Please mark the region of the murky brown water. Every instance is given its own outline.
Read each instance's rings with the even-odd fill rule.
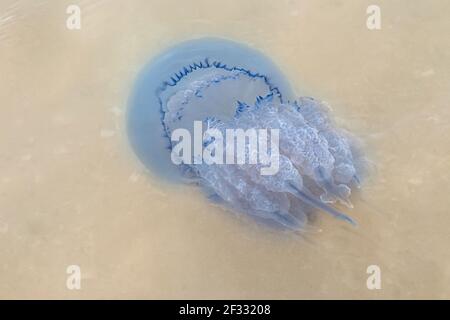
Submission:
[[[370,31],[366,28],[366,7],[374,1],[241,1],[107,1],[14,1],[0,0],[0,41],[0,298],[450,298],[450,105],[450,43],[448,39],[450,3],[446,1],[375,1],[381,7],[382,30]],[[229,213],[207,202],[197,190],[187,186],[174,187],[159,181],[142,167],[130,151],[124,129],[124,117],[131,88],[140,68],[162,49],[179,41],[205,35],[224,37],[250,44],[270,56],[290,79],[299,93],[326,100],[332,107],[339,124],[360,137],[374,166],[359,195],[352,198],[356,208],[348,212],[359,222],[359,228],[350,227],[322,214],[314,225],[314,230],[302,237],[268,230]],[[82,9],[82,28],[76,32],[66,29],[66,6],[77,3]],[[66,268],[70,265],[80,265],[82,273],[82,290],[68,290]],[[382,286],[381,290],[368,290],[366,267],[374,264],[381,268]]]

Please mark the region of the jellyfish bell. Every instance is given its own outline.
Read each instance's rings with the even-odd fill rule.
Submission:
[[[129,103],[127,122],[127,132],[132,149],[142,163],[150,170],[164,180],[176,183],[182,181],[182,175],[176,165],[171,160],[170,133],[179,128],[187,129],[193,134],[195,120],[202,121],[207,117],[214,117],[221,120],[227,120],[235,115],[237,102],[253,104],[256,98],[272,94],[280,101],[294,99],[294,95],[289,84],[275,65],[266,57],[255,49],[229,40],[214,38],[203,38],[184,42],[170,48],[151,60],[139,75]]]

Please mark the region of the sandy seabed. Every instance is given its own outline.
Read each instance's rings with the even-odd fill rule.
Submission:
[[[191,1],[16,1],[0,0],[0,298],[375,298],[450,298],[450,89],[450,43],[448,39],[450,3],[446,0],[418,1],[376,1],[381,8],[382,30],[371,31],[366,28],[366,8],[374,1],[263,1],[259,0]],[[321,214],[313,224],[312,230],[302,236],[267,229],[235,216],[208,202],[196,188],[167,184],[145,169],[130,150],[125,129],[126,108],[133,84],[141,68],[165,47],[200,36],[218,36],[246,43],[271,57],[289,79],[299,95],[309,95],[329,102],[339,125],[361,138],[373,167],[360,192],[353,196],[354,209],[348,211],[360,224],[355,228]],[[66,9],[71,3],[81,7],[81,30],[68,30]],[[368,265],[377,265],[381,268],[382,289],[367,290]],[[81,266],[81,290],[69,290],[66,285],[69,265]]]

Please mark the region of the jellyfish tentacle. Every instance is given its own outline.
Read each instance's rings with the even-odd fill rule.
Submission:
[[[296,192],[296,195],[302,200],[308,204],[327,213],[328,213],[337,218],[348,222],[353,225],[356,225],[356,222],[351,218],[347,215],[338,211],[335,209],[323,203],[319,200],[315,199],[312,195],[309,195],[305,192],[299,189],[297,189],[293,184],[292,187]]]

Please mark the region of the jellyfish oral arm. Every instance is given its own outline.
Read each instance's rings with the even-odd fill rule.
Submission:
[[[261,164],[260,175],[275,175],[279,169],[279,129],[257,129],[251,128],[246,130],[238,128],[225,130],[225,140],[221,130],[214,128],[209,128],[203,132],[203,125],[202,121],[194,121],[194,137],[192,137],[190,131],[184,128],[178,128],[174,130],[171,135],[171,141],[172,145],[171,158],[172,162],[177,165],[184,164],[202,164],[203,162],[207,164]],[[270,138],[270,147],[268,148],[269,143],[268,138]]]

